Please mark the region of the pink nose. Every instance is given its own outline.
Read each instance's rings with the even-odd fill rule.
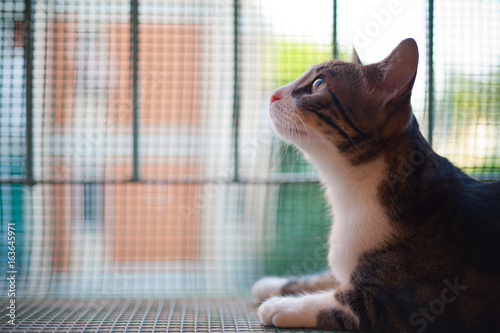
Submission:
[[[280,95],[279,91],[274,91],[276,92],[273,92],[271,96],[270,103],[271,104],[278,100],[282,98],[281,93]]]

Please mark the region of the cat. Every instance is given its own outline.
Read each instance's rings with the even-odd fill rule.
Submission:
[[[339,330],[357,330],[377,332],[500,332],[500,182],[481,182],[469,177],[444,158],[436,154],[421,133],[411,107],[410,98],[417,71],[418,47],[412,38],[402,41],[383,61],[365,66],[358,61],[350,63],[335,60],[313,66],[294,81],[274,91],[271,97],[269,110],[274,130],[283,140],[296,146],[317,169],[333,214],[333,221],[329,237],[328,272],[301,278],[266,277],[256,282],[252,288],[255,298],[262,303],[257,311],[262,324],[280,327],[304,327]]]

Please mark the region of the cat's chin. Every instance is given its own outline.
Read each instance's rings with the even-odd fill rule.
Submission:
[[[278,123],[273,121],[272,126],[274,130],[278,135],[281,139],[289,143],[293,143],[295,144],[306,141],[310,141],[310,137],[309,133],[303,130],[296,128],[287,127]]]

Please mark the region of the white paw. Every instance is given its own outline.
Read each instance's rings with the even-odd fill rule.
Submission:
[[[277,327],[316,327],[316,315],[305,307],[301,297],[273,297],[262,304],[258,310],[258,316],[261,322],[265,325],[273,325]]]
[[[267,277],[258,281],[253,285],[252,289],[252,293],[257,301],[261,302],[273,296],[277,296],[281,295],[281,289],[289,280],[285,278],[271,277]]]

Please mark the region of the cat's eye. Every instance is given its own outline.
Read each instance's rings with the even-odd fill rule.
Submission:
[[[324,78],[317,78],[313,83],[311,87],[311,93],[315,93],[317,92],[326,84]]]

